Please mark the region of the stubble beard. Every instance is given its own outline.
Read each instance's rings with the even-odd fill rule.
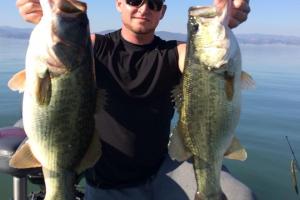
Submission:
[[[155,29],[154,27],[147,27],[143,26],[139,27],[135,27],[132,25],[124,24],[126,28],[127,29],[131,31],[133,33],[137,35],[147,35],[153,33],[154,33]]]

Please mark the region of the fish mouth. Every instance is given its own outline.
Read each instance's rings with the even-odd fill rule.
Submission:
[[[44,58],[41,58],[41,59],[44,64],[45,62],[48,69],[51,74],[51,76],[55,77],[66,73],[67,71],[66,67],[63,64],[55,55],[54,57],[54,52],[51,52],[51,50],[48,50],[48,56]]]
[[[50,57],[46,59],[46,62],[49,67],[54,68],[62,68],[63,67],[62,63],[57,60],[53,58]]]
[[[188,12],[190,17],[200,17],[211,18],[217,16],[218,13],[216,7],[214,6],[194,6],[190,7]]]
[[[77,15],[82,13],[86,13],[87,9],[87,7],[86,3],[75,0],[67,0],[63,1],[58,1],[54,3],[54,7],[53,8],[54,12],[58,14],[62,14],[70,17],[71,16],[77,16]]]

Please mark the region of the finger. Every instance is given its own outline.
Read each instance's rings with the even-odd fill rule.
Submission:
[[[41,11],[41,7],[39,3],[33,2],[29,2],[27,3],[26,3],[20,6],[19,8],[19,12],[22,14],[29,14],[33,12],[40,11]]]
[[[231,18],[235,18],[234,19],[239,21],[240,23],[246,21],[248,17],[248,13],[243,11],[237,10],[232,10],[232,13]]]
[[[235,1],[241,1],[245,2],[249,4],[250,0],[232,0]]]
[[[39,5],[39,0],[29,0],[31,1],[27,0],[17,0],[16,3],[16,5],[18,8],[26,4],[31,2],[34,3],[38,3]]]
[[[227,2],[224,0],[214,0],[214,5],[218,8],[222,10],[225,6]]]
[[[28,14],[24,17],[25,21],[36,24],[40,22],[42,16],[42,12],[36,12]]]
[[[250,11],[249,0],[248,1],[246,0],[234,0],[233,3],[233,9],[236,9],[242,11],[246,13],[249,13]]]
[[[248,5],[249,0],[234,0],[233,2],[233,6],[231,12],[231,18],[229,23],[229,27],[233,28],[237,26],[243,22],[246,21],[251,10],[249,4]]]
[[[40,4],[35,2],[27,2],[19,7],[19,11],[21,15],[26,21],[34,23],[40,22],[39,21],[42,16],[42,10]]]

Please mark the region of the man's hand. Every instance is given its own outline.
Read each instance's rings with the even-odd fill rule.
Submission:
[[[39,0],[17,0],[16,3],[16,5],[22,18],[27,21],[32,23],[37,24],[40,20],[43,14]]]
[[[247,20],[248,15],[250,11],[249,0],[232,0],[232,4],[231,17],[229,22],[229,26],[230,28],[234,28],[236,27],[243,22]],[[214,0],[214,3],[217,7],[222,8],[226,2],[226,0]]]

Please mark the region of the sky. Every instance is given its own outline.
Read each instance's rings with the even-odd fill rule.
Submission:
[[[248,17],[248,20],[233,30],[237,33],[259,33],[266,34],[287,35],[300,36],[300,0],[250,0],[251,12]],[[92,33],[105,30],[118,29],[121,25],[120,16],[118,12],[115,8],[115,0],[84,0],[88,5],[88,14],[90,21]],[[160,23],[157,30],[162,31],[167,31],[181,33],[186,33],[187,13],[189,7],[196,5],[208,5],[212,4],[213,0],[165,0],[168,8],[165,16]],[[21,18],[15,5],[15,0],[1,0],[0,5],[0,26],[8,26],[25,28],[29,27],[33,27],[33,25],[25,21]]]

